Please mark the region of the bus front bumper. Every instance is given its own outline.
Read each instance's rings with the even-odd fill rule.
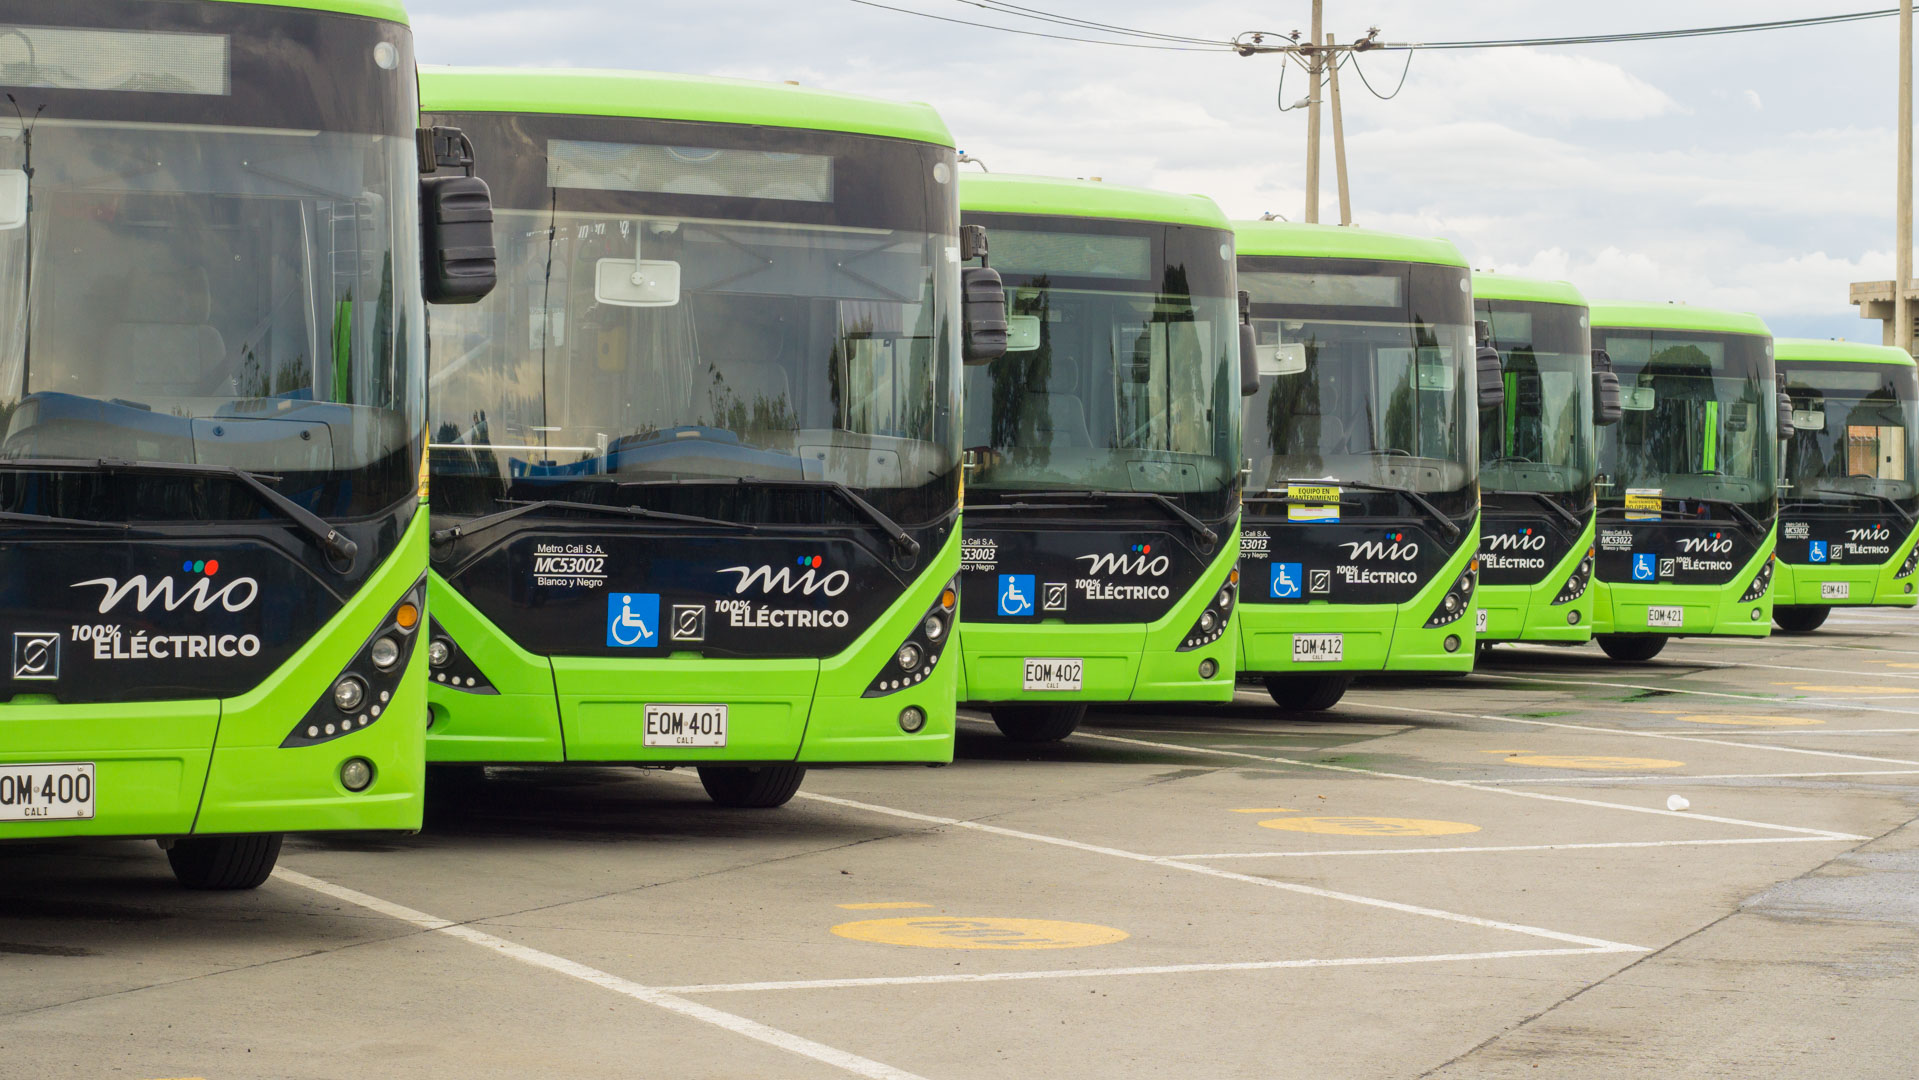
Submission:
[[[1897,557],[1883,564],[1776,564],[1772,598],[1775,605],[1810,606],[1871,606],[1912,607],[1919,603],[1919,574],[1898,578],[1894,576],[1904,560],[1906,549],[1902,548]],[[1829,596],[1830,586],[1843,584],[1846,595],[1842,597]]]

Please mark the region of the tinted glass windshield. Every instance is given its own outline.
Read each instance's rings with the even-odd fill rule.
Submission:
[[[1240,287],[1251,294],[1260,378],[1260,392],[1247,400],[1245,451],[1253,465],[1252,489],[1270,490],[1306,479],[1347,480],[1454,498],[1433,501],[1451,515],[1469,513],[1476,497],[1474,344],[1469,272],[1458,267],[1388,262],[1241,256]]]
[[[1501,408],[1481,412],[1479,449],[1482,487],[1487,492],[1536,492],[1569,497],[1572,502],[1588,506],[1593,475],[1591,341],[1586,309],[1567,305],[1500,300],[1476,300],[1474,313],[1491,329],[1488,344],[1499,350],[1506,398]]]
[[[950,512],[957,497],[957,325],[950,304],[957,287],[956,223],[950,208],[951,151],[847,136],[773,135],[708,126],[601,123],[584,138],[563,138],[525,118],[508,130],[508,150],[530,155],[542,175],[510,174],[495,186],[501,285],[481,304],[434,313],[430,400],[436,513],[491,513],[506,498],[639,502],[718,498],[709,485],[735,480],[845,483],[900,520],[920,523]],[[887,216],[862,200],[862,190],[878,183],[906,191],[924,211]],[[763,517],[765,510],[704,506],[698,511]],[[705,492],[628,485],[685,480]]]
[[[1595,347],[1608,352],[1621,385],[1622,420],[1598,431],[1599,469],[1596,485],[1601,503],[1658,510],[1657,502],[1634,504],[1632,499],[1711,499],[1737,502],[1758,518],[1772,513],[1777,415],[1769,337],[1601,327],[1593,331]]]
[[[993,261],[1008,288],[1009,349],[1001,359],[966,371],[966,446],[979,454],[980,466],[968,481],[975,493],[1049,489],[1156,492],[1183,500],[1189,511],[1211,519],[1229,513],[1236,466],[1235,317],[1231,286],[1231,235],[1223,230],[1134,222],[968,213],[964,220],[988,227]]]
[[[1779,367],[1786,377],[1786,389],[1793,402],[1793,425],[1786,438],[1783,471],[1794,501],[1839,504],[1859,502],[1861,494],[1896,499],[1910,510],[1919,504],[1919,492],[1915,491],[1915,440],[1919,438],[1919,381],[1912,367],[1891,364],[1781,361]]]
[[[411,60],[403,32],[367,20],[331,19],[326,32],[342,36],[352,79],[377,81],[391,109],[376,132],[294,129],[281,123],[315,118],[264,93],[274,81],[296,103],[319,82],[338,77],[298,47],[279,50],[277,81],[234,34],[115,32],[81,27],[0,26],[0,79],[33,83],[9,88],[23,115],[0,111],[0,194],[11,184],[31,189],[30,208],[0,236],[0,459],[122,459],[233,466],[277,475],[277,490],[329,516],[369,515],[415,494],[421,449],[424,332],[419,299]],[[258,501],[246,496],[226,505],[151,497],[74,506],[56,492],[34,509],[88,516],[194,517],[259,514]],[[380,101],[357,100],[341,117],[367,120]],[[312,14],[287,13],[278,31],[317,25]],[[248,124],[244,97],[257,102],[256,127]],[[213,112],[220,124],[187,121]],[[83,474],[58,483],[89,485]]]

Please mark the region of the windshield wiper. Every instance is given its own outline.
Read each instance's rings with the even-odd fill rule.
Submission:
[[[124,531],[132,531],[133,525],[126,523],[71,518],[31,513],[8,511],[0,511],[0,522],[26,524],[48,525],[66,527],[102,528]]]
[[[234,466],[156,461],[134,461],[102,458],[98,459],[11,459],[0,461],[0,467],[24,471],[77,471],[113,474],[195,477],[219,477],[234,480],[246,487],[268,507],[297,526],[326,553],[350,564],[357,553],[357,544],[334,528],[323,519],[270,487],[268,483],[278,483],[282,478],[275,475],[251,472]]]
[[[1869,499],[1878,501],[1889,507],[1909,525],[1914,524],[1916,518],[1907,512],[1894,498],[1881,494],[1869,492],[1854,492],[1835,489],[1814,488],[1815,493],[1847,496],[1854,499]]]
[[[907,556],[917,556],[922,547],[904,528],[841,481],[818,479],[774,479],[734,477],[730,478],[622,482],[619,487],[735,485],[739,486],[816,488],[834,493],[857,510],[876,526]]]
[[[1691,502],[1709,506],[1724,507],[1755,531],[1764,532],[1769,528],[1736,501],[1725,499],[1693,496],[1681,497],[1673,496],[1672,501]],[[1599,514],[1606,515],[1625,514],[1628,508],[1622,506],[1600,508]],[[1667,511],[1662,509],[1656,512],[1663,516]],[[1635,513],[1654,512],[1650,511],[1634,510]]]
[[[1586,523],[1561,505],[1547,493],[1535,491],[1500,491],[1493,494],[1510,495],[1518,495],[1530,497],[1543,504],[1563,518],[1574,530],[1583,530]]]
[[[1156,492],[1067,491],[1029,492],[1034,499],[1127,499],[1148,501],[1189,526],[1208,548],[1219,540],[1217,532],[1201,519],[1192,514],[1166,495]]]
[[[1368,491],[1400,495],[1417,505],[1421,510],[1444,527],[1449,538],[1457,538],[1464,531],[1434,504],[1420,493],[1406,489],[1368,482],[1342,479],[1334,480],[1304,480],[1288,479],[1281,482],[1289,486],[1326,486],[1352,488]],[[1278,494],[1282,489],[1270,487],[1267,491],[1253,494],[1252,499],[1262,500]],[[1306,505],[1327,505],[1322,502],[1313,502]]]
[[[642,507],[564,500],[499,500],[512,508],[467,520],[461,524],[432,531],[430,538],[433,543],[443,543],[479,532],[524,515],[546,509],[563,509],[650,520],[659,520],[754,531],[755,526],[713,518],[665,512]]]

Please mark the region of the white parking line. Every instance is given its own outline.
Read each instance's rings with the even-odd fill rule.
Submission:
[[[393,918],[427,931],[446,934],[517,961],[573,978],[688,1018],[707,1023],[745,1037],[873,1080],[925,1080],[914,1074],[732,1014],[678,997],[669,991],[645,986],[580,963],[491,935],[470,926],[446,920],[342,886],[280,867],[272,872],[275,878]]]
[[[1291,969],[1475,961],[1516,958],[1573,956],[1645,951],[1629,947],[1514,950],[1490,952],[1374,957],[1207,963],[1174,965],[1005,972],[782,981],[726,984],[701,984],[663,988],[664,992],[687,995],[700,994],[996,982]]]
[[[935,825],[971,830],[1185,871],[1202,875],[1317,897],[1585,946],[1607,951],[1651,951],[1642,947],[1436,909],[1232,872],[1179,860],[965,820],[917,813],[885,806],[801,791],[798,798]]]
[[[1176,859],[1191,860],[1253,859],[1334,856],[1411,855],[1471,853],[1488,853],[1604,849],[1831,842],[1828,838],[1817,836],[1734,838],[1621,842],[1595,842],[1554,844],[1402,848],[1205,853],[1169,856]]]
[[[1819,705],[1832,708],[1909,715],[1919,712],[1909,708],[1879,708],[1858,701],[1811,697],[1789,698],[1756,694],[1740,694],[1673,687],[1556,677],[1542,675],[1520,676],[1507,676],[1475,671],[1472,677],[1509,682],[1526,682],[1631,689],[1654,692],[1730,699],[1743,702],[1756,702],[1779,706],[1800,707],[1808,705]],[[1919,690],[1911,695],[1904,694],[1890,695],[1897,697],[1919,696]],[[1850,675],[1859,673],[1843,672],[1834,674]],[[1874,700],[1884,700],[1883,696]]]

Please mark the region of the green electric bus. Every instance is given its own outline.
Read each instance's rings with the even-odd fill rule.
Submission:
[[[1592,605],[1595,640],[1609,657],[1629,663],[1651,660],[1673,636],[1768,636],[1770,629],[1777,507],[1775,480],[1783,397],[1777,389],[1771,333],[1756,315],[1661,303],[1595,303],[1591,307],[1593,345],[1608,356],[1620,385],[1621,420],[1598,433],[1596,572]]]
[[[423,240],[421,197],[445,186],[421,183],[419,159],[466,157],[454,132],[420,139],[411,36],[400,5],[382,0],[248,3],[0,0],[0,85],[12,100],[0,117],[0,598],[9,664],[0,706],[0,840],[76,837],[156,838],[185,886],[248,889],[267,878],[287,831],[416,829],[421,825],[426,662],[416,647],[424,614],[428,526],[419,495],[425,423],[423,294],[447,300],[447,265],[489,260],[484,186],[458,177],[456,207],[432,197]],[[479,230],[450,248],[433,239],[448,225]]]
[[[1497,405],[1501,384],[1495,373],[1479,378],[1470,272],[1454,244],[1353,228],[1268,222],[1237,224],[1239,285],[1250,297],[1259,389],[1245,404],[1246,490],[1240,565],[1251,582],[1238,621],[1240,678],[1262,681],[1282,710],[1323,710],[1338,702],[1355,673],[1468,673],[1474,661],[1479,539],[1478,410]]]
[[[1087,181],[970,172],[961,183],[963,221],[989,230],[992,260],[1007,288],[1008,345],[1002,358],[967,372],[965,434],[968,468],[961,579],[964,596],[958,698],[987,709],[1005,736],[1026,743],[1060,740],[1076,729],[1091,702],[1231,700],[1235,667],[1229,623],[1237,600],[1239,344],[1231,225],[1210,199]]]
[[[1591,640],[1590,604],[1584,603],[1594,566],[1594,424],[1617,422],[1617,389],[1606,369],[1595,373],[1586,300],[1572,284],[1477,272],[1472,282],[1480,346],[1497,350],[1504,395],[1502,406],[1481,414],[1479,446],[1482,517],[1479,553],[1481,577],[1476,628],[1481,647],[1506,640],[1579,645]]]
[[[1818,628],[1835,606],[1915,606],[1914,575],[1919,563],[1915,524],[1919,511],[1919,386],[1912,356],[1898,348],[1833,341],[1780,339],[1775,341],[1775,363],[1792,408],[1790,428],[1785,431],[1777,566],[1773,591],[1773,621],[1781,630],[1804,633]]]
[[[964,352],[991,344],[974,306],[1005,316],[989,271],[961,271],[971,243],[958,222],[956,150],[933,109],[777,84],[635,72],[428,69],[421,76],[427,122],[460,126],[489,148],[483,171],[498,209],[503,286],[488,301],[433,320],[429,374],[432,546],[428,761],[470,778],[487,764],[591,763],[696,768],[709,795],[723,806],[783,805],[813,765],[950,762],[954,739],[956,658],[950,657],[960,558],[960,375]]]

